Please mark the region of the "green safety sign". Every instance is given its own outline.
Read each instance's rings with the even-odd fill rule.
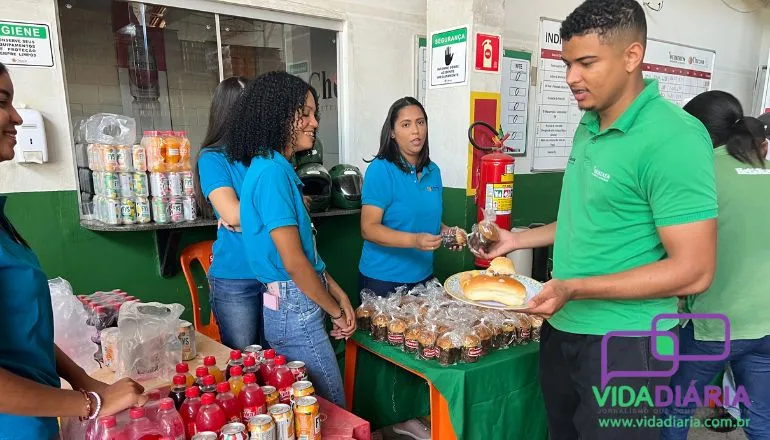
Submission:
[[[6,21],[0,21],[0,62],[9,65],[40,67],[54,67],[54,62],[50,28],[49,24]]]

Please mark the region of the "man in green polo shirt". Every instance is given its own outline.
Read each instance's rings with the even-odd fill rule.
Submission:
[[[586,0],[561,24],[562,57],[567,67],[567,82],[584,116],[575,135],[571,154],[565,171],[557,222],[521,233],[503,232],[500,243],[486,257],[505,254],[516,249],[554,245],[553,278],[529,304],[528,312],[548,317],[541,334],[540,379],[548,414],[550,439],[658,439],[657,429],[617,428],[601,426],[607,417],[621,420],[640,419],[644,416],[633,412],[621,415],[607,402],[602,409],[593,387],[601,387],[601,356],[602,336],[611,331],[649,331],[656,314],[677,312],[677,296],[697,294],[708,288],[713,276],[715,264],[717,203],[716,198],[713,153],[709,136],[701,123],[659,95],[658,82],[643,80],[642,67],[646,44],[646,21],[642,7],[635,0]],[[652,356],[650,337],[610,337],[606,357],[608,371],[663,371],[670,367]],[[615,377],[608,384],[638,389],[667,383],[668,379]],[[674,328],[676,323],[669,321],[660,331]]]

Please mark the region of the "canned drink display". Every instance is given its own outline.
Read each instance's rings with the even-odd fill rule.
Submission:
[[[112,225],[117,225],[121,224],[121,204],[119,200],[115,198],[110,198],[102,196],[99,203],[101,215],[100,220],[105,223]]]
[[[171,192],[169,184],[169,176],[165,173],[150,173],[150,189],[152,197],[167,197],[171,195]]]
[[[144,146],[140,145],[134,145],[132,149],[132,160],[135,171],[143,172],[147,172],[146,150]]]
[[[276,430],[275,423],[270,415],[264,414],[260,414],[248,420],[248,430],[250,434],[250,440],[275,440]]]
[[[218,436],[217,433],[208,431],[203,431],[205,432],[201,432],[194,434],[191,438],[191,440],[218,440]]]
[[[296,402],[303,397],[313,396],[315,392],[313,384],[309,381],[302,380],[295,382],[292,386],[290,399],[292,403],[292,406],[296,405]]]
[[[149,195],[148,180],[146,172],[137,172],[132,174],[132,190],[136,196],[145,196],[145,197]]]
[[[121,223],[127,225],[135,224],[137,220],[136,215],[136,204],[132,198],[121,198],[120,201],[120,205]]]
[[[170,219],[172,223],[176,223],[184,221],[184,204],[182,198],[169,198],[169,207]]]
[[[100,154],[102,165],[104,171],[113,172],[118,171],[117,151],[116,147],[109,145],[100,145]]]
[[[132,173],[119,173],[118,176],[120,197],[134,197],[133,184],[133,178]]]
[[[180,173],[182,177],[183,191],[184,195],[189,196],[195,196],[195,190],[193,174],[191,171],[185,171]]]
[[[265,396],[266,406],[268,409],[275,405],[279,403],[280,395],[275,387],[270,385],[266,385],[261,387],[262,391]]]
[[[169,199],[161,197],[153,197],[151,202],[152,210],[152,216],[155,222],[161,224],[170,223],[170,212]]]
[[[136,215],[137,223],[142,224],[150,223],[152,221],[150,201],[147,197],[135,197],[136,211]]]
[[[222,427],[220,437],[219,435],[219,440],[248,440],[249,438],[246,427],[243,423],[228,423]]]
[[[123,172],[128,172],[133,171],[133,155],[132,146],[121,145],[116,147],[117,170]]]
[[[120,181],[117,173],[111,172],[104,172],[101,173],[103,185],[102,188],[103,189],[102,193],[105,197],[116,198],[120,196]]]
[[[294,411],[295,415],[295,429],[297,438],[304,440],[321,440],[320,405],[315,397],[309,396],[303,397],[297,400]]]
[[[306,367],[304,362],[300,361],[292,361],[286,365],[290,370],[293,374],[295,378],[295,381],[305,381],[307,378],[307,372]]]
[[[168,172],[168,178],[170,191],[170,195],[176,197],[184,195],[183,181],[182,174],[178,172]]]
[[[276,425],[276,440],[295,440],[294,429],[294,419],[292,409],[286,404],[276,404],[268,409],[268,410]]]
[[[182,197],[183,209],[183,216],[185,221],[192,221],[197,219],[197,205],[196,201],[194,197]]]
[[[180,320],[179,327],[179,338],[182,344],[182,357],[185,362],[193,359],[197,356],[196,333],[192,323],[184,320]]]

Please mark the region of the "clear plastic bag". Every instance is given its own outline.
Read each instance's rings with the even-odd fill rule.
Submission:
[[[479,256],[480,251],[488,252],[499,239],[499,228],[495,222],[496,216],[495,211],[487,208],[484,212],[484,219],[472,227],[472,232],[468,236],[468,247],[474,255]]]
[[[130,117],[122,115],[107,113],[99,113],[91,116],[86,120],[85,127],[85,134],[86,142],[113,145],[133,145],[136,140],[136,123],[134,119]]]
[[[129,377],[138,381],[145,381],[161,377],[169,377],[174,374],[176,364],[182,361],[182,345],[178,337],[179,319],[185,308],[179,304],[170,304],[129,302],[122,305],[118,321],[118,326],[121,337],[118,343],[119,356],[117,360],[116,377]]]
[[[89,320],[89,315],[81,302],[73,293],[72,288],[68,281],[61,278],[56,278],[48,281],[54,318],[54,340],[57,346],[87,373],[97,370],[100,366],[93,356],[98,349],[92,340],[95,329],[87,324]]]

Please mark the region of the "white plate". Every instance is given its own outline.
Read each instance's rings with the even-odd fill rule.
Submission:
[[[445,290],[453,297],[463,302],[473,305],[486,308],[502,310],[518,310],[525,309],[528,301],[542,290],[543,284],[531,278],[516,274],[511,276],[526,287],[526,297],[522,305],[518,306],[510,306],[494,301],[475,301],[470,299],[465,296],[460,285],[460,280],[464,274],[472,272],[477,272],[481,274],[486,274],[486,271],[468,271],[455,274],[451,276],[445,281],[444,286]]]

